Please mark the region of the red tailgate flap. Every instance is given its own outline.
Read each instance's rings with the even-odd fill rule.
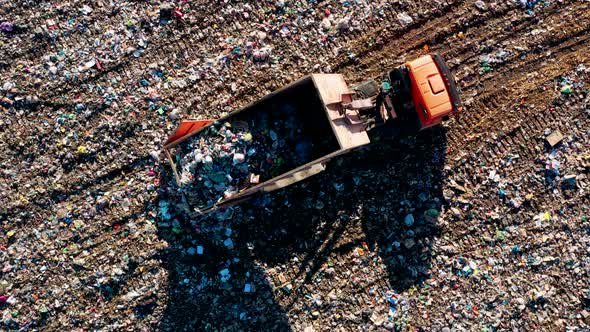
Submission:
[[[165,147],[170,147],[168,146],[173,145],[178,141],[196,131],[208,125],[215,121],[211,120],[183,120],[175,132],[168,139],[164,144]]]

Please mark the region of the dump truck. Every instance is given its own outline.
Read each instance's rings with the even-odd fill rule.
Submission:
[[[389,137],[412,135],[437,125],[462,110],[462,105],[454,78],[444,60],[438,54],[429,54],[386,72],[381,77],[369,79],[350,88],[342,74],[312,74],[265,96],[253,103],[218,120],[184,120],[165,142],[163,147],[180,191],[191,214],[202,215],[226,208],[251,198],[256,194],[280,189],[325,171],[327,162],[336,157],[371,143],[369,132],[374,130]],[[276,152],[264,153],[265,146]]]

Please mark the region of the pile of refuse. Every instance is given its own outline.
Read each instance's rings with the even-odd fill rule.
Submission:
[[[232,122],[221,122],[208,127],[181,144],[178,154],[179,182],[182,192],[190,194],[192,204],[197,208],[210,207],[221,200],[230,198],[246,188],[258,184],[295,168],[308,162],[312,153],[312,142],[301,124],[297,111],[293,106],[285,104],[270,112],[261,111],[247,114],[243,116],[232,117]]]

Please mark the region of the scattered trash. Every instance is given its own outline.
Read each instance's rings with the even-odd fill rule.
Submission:
[[[475,3],[475,5],[479,10],[483,11],[487,11],[488,8],[485,2],[481,0],[477,0]]]
[[[564,138],[562,134],[559,130],[557,130],[553,132],[548,136],[546,138],[547,143],[552,147],[554,147],[561,142],[562,142],[563,138]]]
[[[221,282],[227,282],[231,277],[231,275],[228,269],[224,269],[219,272],[221,280]]]
[[[6,33],[12,32],[14,28],[14,25],[12,23],[8,22],[5,21],[5,22],[0,23],[0,30]]]
[[[560,90],[562,94],[567,95],[571,94],[573,91],[573,89],[571,85],[565,85],[560,89],[562,90]]]
[[[583,34],[587,22],[587,2],[542,0],[492,1],[231,1],[211,2],[183,1],[2,1],[0,81],[0,133],[3,142],[0,172],[0,331],[54,330],[271,331],[369,330],[398,331],[583,331],[588,329],[590,293],[587,282],[590,217],[587,201],[589,186],[589,68]],[[172,157],[185,184],[179,192],[160,146],[181,118],[218,119],[309,73],[343,73],[354,82],[404,61],[415,54],[438,51],[448,55],[466,104],[458,119],[445,123],[444,134],[434,128],[402,142],[383,142],[348,154],[319,178],[255,198],[247,204],[225,209],[207,219],[184,217],[193,200],[216,202],[310,159],[319,145],[300,129],[301,117],[255,118],[233,123],[207,141],[197,137]],[[263,127],[250,121],[267,121]]]
[[[404,220],[405,225],[409,227],[411,227],[414,223],[414,218],[412,214],[407,214]]]
[[[563,182],[563,186],[567,188],[575,188],[577,184],[577,179],[576,181],[577,176],[574,174],[569,174],[564,176],[562,182]]]
[[[413,18],[406,13],[405,12],[401,12],[397,14],[397,17],[399,21],[402,25],[410,25],[414,22]]]
[[[251,293],[252,291],[252,285],[248,283],[246,284],[245,284],[244,288],[244,292],[247,293]]]
[[[233,241],[229,238],[224,241],[225,248],[226,246],[229,249],[233,249]]]

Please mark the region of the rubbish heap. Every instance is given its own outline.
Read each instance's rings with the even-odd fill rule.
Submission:
[[[232,118],[233,123],[225,122],[208,127],[182,144],[177,154],[181,192],[188,194],[191,202],[197,208],[206,208],[223,199],[228,199],[247,187],[255,185],[309,162],[314,147],[302,125],[302,120],[293,106],[285,104],[270,112],[261,110]]]

